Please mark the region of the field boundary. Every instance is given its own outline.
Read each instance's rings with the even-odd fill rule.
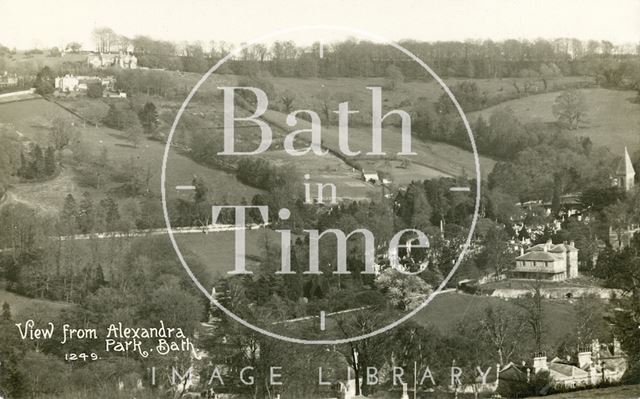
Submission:
[[[70,108],[59,103],[59,102],[46,97],[42,97],[42,98],[51,103],[56,105],[75,116],[85,122],[95,126],[95,127],[99,127],[99,122],[95,121],[93,121],[83,116],[76,111]]]

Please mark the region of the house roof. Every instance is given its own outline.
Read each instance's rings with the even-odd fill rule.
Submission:
[[[526,371],[526,367],[524,366],[517,365],[512,362],[509,363],[500,370],[500,380],[509,381],[526,381],[527,375]]]
[[[516,257],[516,260],[531,261],[537,261],[552,262],[557,259],[552,255],[547,252],[541,251],[532,251],[520,256]]]
[[[548,250],[548,252],[556,253],[573,252],[578,251],[578,249],[571,245],[567,244],[551,244]],[[544,251],[544,249],[547,244],[538,244],[528,249],[530,250],[528,251]]]
[[[549,363],[548,366],[552,378],[555,374],[565,378],[568,377],[576,377],[583,378],[589,375],[586,371],[579,368],[575,366],[561,363]]]

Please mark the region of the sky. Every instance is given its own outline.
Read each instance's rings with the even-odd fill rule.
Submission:
[[[586,40],[608,40],[616,44],[640,42],[640,0],[313,0],[55,0],[0,0],[0,44],[21,49],[61,46],[76,40],[92,51],[91,31],[97,26],[108,26],[118,33],[130,37],[144,34],[155,38],[178,42],[198,40],[206,44],[213,40],[239,44],[275,31],[302,25],[336,25],[368,31],[393,40],[412,39],[428,41],[478,39],[525,39],[571,37]],[[318,40],[326,42],[343,38],[345,33],[308,31],[295,33],[278,39],[294,39],[300,44],[309,44]]]

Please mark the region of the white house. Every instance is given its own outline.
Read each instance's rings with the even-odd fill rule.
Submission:
[[[68,74],[62,77],[55,77],[55,88],[60,92],[69,92],[78,91],[80,83],[79,78]]]
[[[124,69],[137,69],[137,57],[130,53],[121,53],[117,54],[109,53],[97,53],[95,54],[90,54],[87,58],[87,63],[94,68],[118,67]]]
[[[536,279],[556,281],[561,281],[578,276],[578,250],[574,245],[572,241],[570,244],[553,244],[550,240],[546,243],[536,245],[530,248],[527,253],[522,252],[520,256],[516,257],[516,262],[515,267],[511,272],[512,278],[529,279]]]
[[[367,182],[375,184],[379,183],[380,179],[378,173],[376,172],[366,172],[364,169],[362,172],[362,177],[365,182]]]

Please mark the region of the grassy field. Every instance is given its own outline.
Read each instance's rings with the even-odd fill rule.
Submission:
[[[60,174],[54,179],[42,182],[34,183],[24,183],[14,184],[8,194],[6,204],[13,203],[22,203],[33,208],[37,209],[45,214],[54,215],[62,208],[64,201],[64,197],[68,194],[72,194],[76,199],[81,198],[84,192],[89,192],[94,197],[103,195],[94,189],[80,186],[75,180],[73,171],[69,168],[61,169]]]
[[[283,151],[268,151],[260,156],[281,168],[291,166],[295,167],[300,177],[307,173],[310,177],[308,181],[311,183],[312,196],[316,196],[316,188],[315,183],[332,183],[336,185],[337,200],[344,199],[360,200],[370,198],[377,193],[379,193],[373,184],[363,181],[360,173],[347,165],[340,159],[332,155],[328,154],[322,157],[317,156],[311,153],[294,158]],[[330,198],[330,189],[325,189],[324,199],[326,203]]]
[[[14,294],[3,289],[0,289],[0,304],[7,302],[11,308],[12,315],[20,317],[34,315],[50,315],[55,314],[66,308],[70,307],[71,305],[64,303],[24,297]]]
[[[404,102],[412,102],[421,97],[433,102],[437,101],[444,92],[440,85],[435,80],[423,81],[405,81],[393,90],[387,88],[387,80],[383,78],[362,78],[300,79],[275,77],[270,79],[276,88],[292,92],[296,99],[294,105],[296,109],[318,109],[318,99],[324,91],[328,92],[344,98],[344,101],[350,100],[350,108],[362,110],[370,107],[371,97],[371,91],[366,89],[367,86],[374,86],[383,87],[383,97],[384,107],[397,107]],[[482,79],[444,78],[444,82],[450,88],[464,81],[472,81],[476,83],[481,94],[485,92],[488,99],[494,99],[517,94],[514,82],[522,89],[524,82],[533,80],[524,78]],[[585,83],[591,82],[592,78],[584,77],[562,77],[549,80],[549,90],[554,90],[557,85]],[[532,91],[543,90],[543,83],[539,81],[533,81]]]
[[[210,277],[225,276],[227,272],[234,270],[235,258],[235,232],[217,232],[206,234],[177,234],[175,237],[180,248],[185,250],[198,261],[204,265]],[[246,231],[245,246],[247,264],[247,268],[250,269],[255,265],[258,259],[264,256],[266,241],[269,238],[271,245],[279,247],[280,243],[277,233],[271,230],[265,229],[260,230]]]
[[[412,149],[417,155],[400,157],[395,154],[401,152],[400,130],[392,126],[385,126],[382,135],[382,150],[387,154],[383,156],[369,156],[364,153],[371,151],[371,129],[362,127],[349,127],[349,143],[351,151],[362,151],[361,156],[349,157],[366,169],[367,165],[375,167],[386,160],[400,161],[409,160],[415,167],[409,172],[414,180],[432,178],[436,176],[458,176],[464,174],[468,176],[473,176],[475,172],[475,161],[472,153],[457,147],[448,144],[436,142],[427,142],[412,138]],[[323,126],[322,137],[323,145],[339,153],[338,126]],[[275,124],[284,125],[286,116],[280,112],[270,110],[265,113],[264,118]],[[495,160],[480,156],[480,166],[482,175],[486,176],[492,169],[495,164]],[[401,179],[407,180],[407,172],[396,175]],[[300,127],[308,127],[308,123],[299,120]],[[391,174],[398,168],[391,168]]]
[[[293,109],[310,109],[320,113],[322,93],[330,93],[329,105],[331,111],[336,110],[340,101],[349,101],[351,110],[359,110],[359,113],[350,116],[349,139],[351,149],[366,152],[371,150],[371,128],[365,127],[371,119],[371,92],[366,86],[385,86],[385,78],[351,78],[319,79],[277,78],[267,78],[273,85],[277,96],[291,92],[294,96]],[[413,179],[422,179],[463,174],[472,175],[474,170],[474,159],[470,152],[447,144],[436,142],[423,142],[413,137],[413,147],[418,156],[408,157],[414,165],[405,170],[392,167],[391,174],[394,180],[403,184]],[[187,113],[203,115],[210,126],[219,126],[221,122],[221,107],[219,86],[237,84],[240,78],[233,75],[212,75],[202,86],[195,99],[201,98],[206,100],[191,103],[187,109]],[[411,110],[411,105],[417,98],[424,97],[436,102],[443,92],[436,82],[404,82],[395,90],[382,89],[383,110],[400,109]],[[394,159],[394,155],[400,151],[399,129],[385,124],[383,131],[383,149],[388,155],[384,157],[356,157],[363,168],[379,170],[379,161],[386,159]],[[309,124],[299,119],[297,127],[287,127],[286,114],[272,110],[281,107],[281,100],[277,97],[269,99],[272,108],[263,117],[280,128],[273,134],[278,137],[300,128],[307,128]],[[511,79],[480,79],[474,81],[489,97],[512,95],[515,91]],[[179,101],[139,96],[135,100],[139,105],[148,100],[154,101],[160,109],[170,115],[175,115]],[[322,126],[323,144],[332,149],[338,149],[337,126]],[[166,72],[172,79],[178,79],[182,84],[190,85],[195,83],[197,75]],[[495,162],[489,158],[481,157],[481,169],[484,177],[490,172]],[[583,82],[586,78],[560,78],[556,84]],[[246,137],[259,134],[257,128],[242,130]],[[447,79],[447,84],[452,85],[462,81],[462,79]],[[278,154],[268,154],[275,158]],[[550,88],[556,83],[551,81]],[[307,163],[306,159],[298,164]]]
[[[463,319],[465,315],[474,313],[479,314],[491,305],[506,304],[515,308],[517,305],[498,298],[455,293],[445,293],[435,297],[431,303],[415,316],[415,320],[422,324],[435,326],[445,332],[455,328]],[[554,350],[569,332],[573,330],[575,323],[575,315],[571,305],[566,302],[545,300],[544,305],[544,321],[547,327],[545,341]]]
[[[150,187],[156,193],[160,193],[160,178],[164,144],[156,141],[143,140],[137,147],[130,145],[119,131],[104,127],[86,126],[76,117],[55,104],[42,99],[0,105],[0,121],[11,124],[21,133],[33,141],[46,145],[50,122],[53,117],[63,117],[73,121],[78,128],[83,141],[94,156],[98,155],[102,147],[107,149],[109,159],[115,167],[133,159],[141,169],[148,169],[151,173]],[[171,150],[167,172],[167,186],[170,197],[179,195],[173,187],[190,184],[195,175],[202,176],[213,190],[212,194],[217,198],[224,198],[238,202],[243,198],[250,200],[259,190],[249,187],[238,182],[234,175],[198,164],[185,156]],[[69,191],[61,190],[49,190],[53,186],[60,188],[66,187],[73,193],[77,192],[77,187],[70,181],[68,173],[63,173],[53,181],[41,183],[31,183],[27,186],[18,187],[16,195],[23,196],[25,201],[39,203],[46,199],[49,204],[61,204]],[[42,197],[45,192],[48,198]],[[36,197],[29,197],[32,193]]]
[[[580,276],[580,277],[558,282],[548,281],[535,282],[540,284],[541,288],[568,288],[591,287],[601,287],[604,283],[595,278],[586,276]],[[504,280],[495,282],[491,282],[481,285],[480,288],[485,289],[531,289],[532,285],[532,281],[512,279]]]
[[[630,385],[628,386],[622,386],[602,389],[578,391],[547,396],[545,398],[556,399],[636,399],[640,397],[640,385]]]
[[[16,68],[20,70],[31,67],[34,71],[48,65],[51,68],[60,68],[64,62],[86,62],[87,56],[86,54],[67,54],[63,57],[52,57],[48,55],[46,50],[44,50],[45,54],[32,54],[28,55],[23,53],[18,53],[10,56],[7,60],[7,68],[12,69]]]
[[[584,94],[588,109],[587,115],[588,123],[583,127],[570,133],[575,135],[589,137],[597,145],[605,146],[617,154],[621,153],[626,145],[631,150],[640,147],[640,104],[632,102],[638,94],[633,91],[610,90],[599,88],[579,90]],[[510,107],[522,122],[528,122],[536,120],[547,122],[552,122],[556,120],[552,113],[552,104],[559,93],[546,93],[506,102],[478,112],[470,113],[469,117],[474,121],[478,115],[488,118],[495,109],[502,107]]]

